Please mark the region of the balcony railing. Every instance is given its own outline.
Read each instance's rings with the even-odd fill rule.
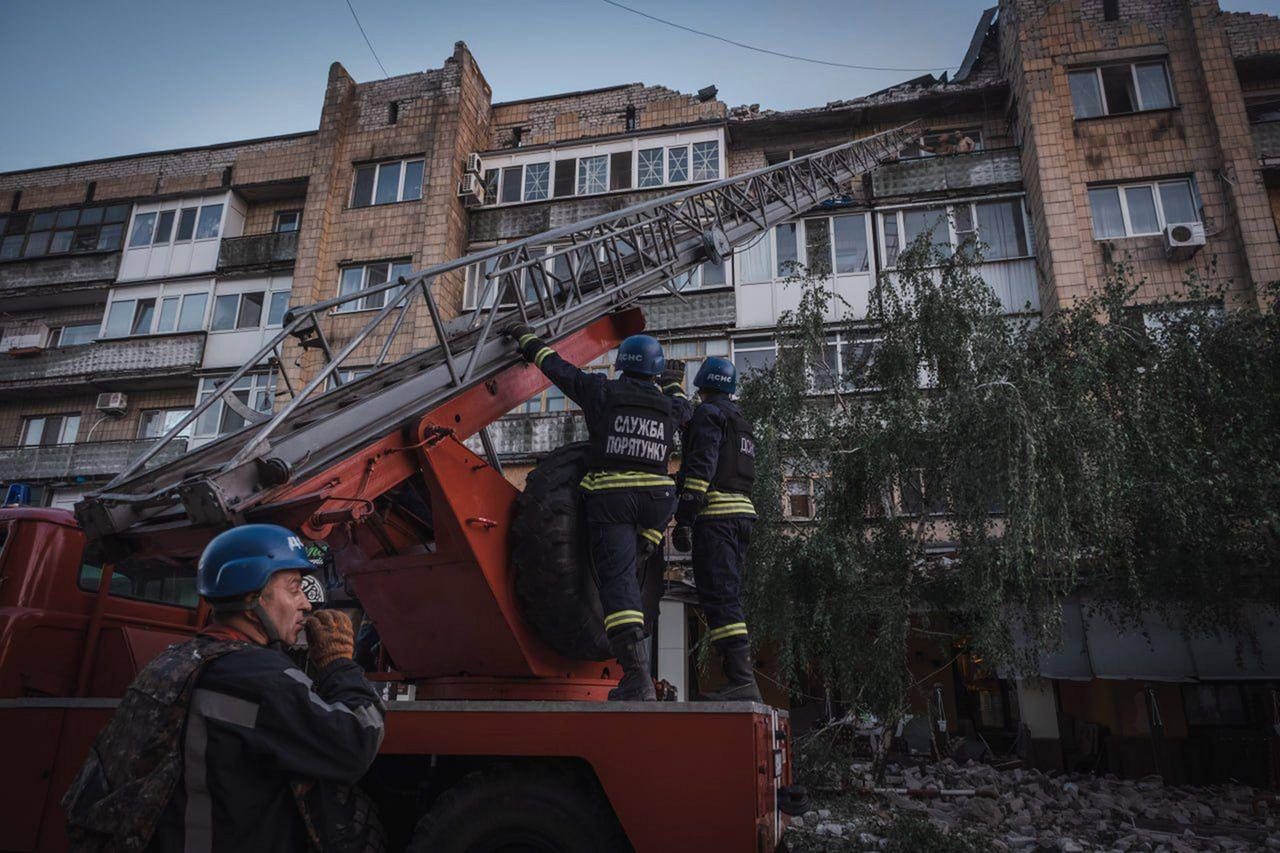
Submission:
[[[257,270],[265,271],[292,267],[297,255],[298,231],[293,231],[222,239],[218,259],[218,269]]]
[[[80,390],[128,390],[132,388],[163,387],[179,384],[195,384],[191,374],[202,364],[206,333],[202,331],[104,341],[78,346],[46,349],[31,355],[22,356],[0,355],[0,398],[11,398],[21,395],[57,393]]]
[[[873,193],[876,197],[903,196],[1021,183],[1021,175],[1018,148],[1005,148],[914,159],[908,159],[882,166],[872,172]]]
[[[78,477],[95,478],[114,476],[148,449],[157,439],[138,439],[43,446],[18,446],[0,447],[0,482],[35,480],[70,480]],[[186,439],[178,439],[163,448],[149,464],[163,464],[179,457],[186,451]]]
[[[62,255],[7,261],[0,265],[0,299],[34,296],[47,298],[51,294],[105,287],[115,280],[121,256],[119,251],[77,255]]]
[[[579,411],[543,414],[514,415],[500,419],[489,426],[488,430],[499,456],[506,460],[527,460],[547,453],[565,444],[587,439],[587,426]],[[480,453],[479,437],[474,437],[467,442]]]
[[[1280,159],[1280,120],[1253,124],[1251,130],[1259,158],[1263,160]]]

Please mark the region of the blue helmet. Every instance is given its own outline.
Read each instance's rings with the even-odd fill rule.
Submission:
[[[662,373],[665,368],[665,359],[661,345],[656,339],[647,335],[632,335],[625,339],[618,348],[615,367],[621,371],[649,376],[656,376]]]
[[[199,560],[197,575],[197,590],[200,596],[209,599],[223,599],[244,596],[262,589],[277,571],[296,570],[311,574],[316,568],[308,559],[306,548],[298,536],[286,528],[271,524],[248,524],[225,531],[214,538],[205,548]]]
[[[717,357],[709,357],[704,360],[697,373],[693,383],[697,388],[715,390],[730,394],[735,393],[737,380],[737,371],[733,362],[725,358]]]

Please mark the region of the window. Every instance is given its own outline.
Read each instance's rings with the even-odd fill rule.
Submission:
[[[212,239],[219,235],[223,206],[219,203],[184,209],[180,211],[169,210],[135,214],[129,242],[130,248],[167,244],[171,242],[185,242],[193,239]]]
[[[401,201],[416,200],[422,198],[422,184],[424,172],[424,159],[413,159],[363,165],[356,168],[350,207],[359,207],[395,203]]]
[[[500,202],[505,203],[520,202],[522,193],[523,166],[514,166],[502,169]]]
[[[187,241],[193,238],[194,234],[198,208],[185,208],[180,211],[176,240],[179,242]]]
[[[931,243],[946,254],[970,240],[977,242],[984,261],[996,261],[1030,257],[1032,250],[1021,196],[970,202],[957,202],[947,206],[909,208],[879,214],[886,267],[895,267],[901,248],[923,233],[931,233]]]
[[[381,262],[345,268],[341,272],[339,296],[354,294],[395,280],[412,272],[412,264],[403,262]],[[334,312],[344,312],[379,309],[385,305],[387,300],[394,299],[402,290],[397,287],[372,294],[361,299],[349,301],[336,307]]]
[[[664,171],[663,166],[664,152],[662,148],[641,149],[638,154],[637,186],[641,188],[655,187],[660,186],[664,183]]]
[[[1268,100],[1245,105],[1249,123],[1256,123],[1280,121],[1280,100]]]
[[[714,141],[693,143],[692,148],[692,180],[697,181],[715,180],[720,178],[719,149],[718,142]]]
[[[799,260],[797,238],[797,223],[789,222],[775,226],[776,253],[775,251],[776,265],[775,277],[780,279],[793,275]]]
[[[195,437],[210,438],[240,429],[249,422],[238,409],[266,413],[271,412],[274,402],[275,378],[273,373],[255,373],[242,376],[233,386],[231,392],[239,406],[229,405],[224,397],[215,403],[197,418],[194,433]],[[213,395],[230,377],[216,377],[201,378],[197,401],[198,405]]]
[[[164,292],[157,307],[157,297],[134,299],[114,299],[109,305],[103,337],[122,337],[134,335],[160,334],[203,329],[208,292],[177,294]]]
[[[115,566],[109,582],[109,595],[195,609],[199,603],[195,576],[197,563],[193,560],[173,560],[161,558],[131,558]],[[81,590],[96,592],[100,586],[103,570],[100,566],[86,562],[82,564],[78,580]]]
[[[100,326],[99,322],[89,324],[81,324],[58,327],[50,330],[49,345],[58,347],[75,346],[92,343],[97,336]]]
[[[146,246],[151,243],[155,224],[158,213],[146,213],[135,216],[130,239],[130,247]]]
[[[754,372],[771,370],[776,362],[776,344],[772,339],[766,338],[736,340],[733,349],[733,360],[739,374],[744,377],[748,376]]]
[[[608,185],[608,159],[607,155],[578,158],[577,189],[577,195],[605,192]]]
[[[80,414],[57,414],[36,416],[25,418],[23,422],[21,444],[25,446],[47,446],[73,443],[76,439],[80,423]]]
[[[267,293],[262,290],[235,294],[223,294],[215,297],[213,317],[210,327],[211,331],[221,331],[255,329],[262,327],[263,309],[267,299]],[[288,292],[282,292],[287,300]]]
[[[814,484],[812,478],[806,477],[786,477],[785,482],[784,507],[784,516],[789,519],[813,519],[815,512],[813,489]]]
[[[138,437],[142,439],[162,437],[175,427],[193,410],[189,408],[178,408],[174,409],[158,409],[144,410],[141,414]],[[189,423],[179,435],[188,438],[192,435],[194,425]]]
[[[1199,222],[1199,205],[1193,183],[1184,179],[1144,184],[1098,187],[1088,189],[1095,239],[1107,239],[1158,234],[1169,224],[1186,224]]]
[[[939,472],[913,468],[900,483],[900,503],[902,511],[909,515],[929,514],[934,515],[946,513],[946,504],[942,498],[943,492]]]
[[[278,233],[292,232],[299,230],[302,212],[301,210],[288,210],[276,212],[274,231]]]
[[[172,238],[175,211],[167,210],[160,212],[153,241],[153,245],[159,245],[168,244]]]
[[[518,303],[510,290],[510,280],[489,285],[488,276],[496,266],[499,258],[493,257],[467,267],[464,285],[463,304],[464,310],[474,310],[487,285],[494,289],[484,295],[484,308],[491,308],[498,300],[497,287],[503,286],[500,307],[513,307]],[[543,262],[546,286],[554,288],[554,293],[558,296],[569,288],[571,254],[562,254]],[[520,277],[525,302],[535,302],[538,298],[537,288],[543,283],[524,271]],[[568,247],[555,246],[536,249],[548,255]]]
[[[1076,119],[1162,109],[1174,106],[1167,63],[1162,61],[1109,65],[1070,72],[1068,78]]]
[[[278,326],[282,325],[284,316],[287,311],[291,294],[290,291],[274,291],[270,293],[267,320],[267,326]]]
[[[196,240],[217,238],[219,234],[223,207],[221,203],[211,205],[205,205],[200,208],[195,236]]]
[[[632,186],[632,152],[628,150],[614,153],[610,155],[610,191],[628,189]]]
[[[869,270],[869,254],[866,233],[866,214],[854,215],[833,217],[835,264],[835,272],[839,274],[865,272]]]
[[[683,183],[689,181],[688,146],[668,148],[667,167],[667,177],[668,183]]]
[[[550,191],[550,163],[534,163],[527,166],[525,170],[524,183],[524,201],[534,201],[548,199]]]
[[[0,260],[97,251],[114,251],[120,249],[124,227],[129,211],[129,205],[82,207],[32,213],[12,213],[0,216]]]

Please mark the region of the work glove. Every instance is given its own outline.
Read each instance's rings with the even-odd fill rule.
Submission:
[[[546,345],[536,334],[529,325],[516,321],[504,328],[503,333],[515,341],[522,357],[526,362],[533,363],[538,352],[543,349]]]
[[[680,524],[674,528],[671,537],[672,544],[675,549],[682,553],[689,553],[692,549],[692,527],[686,524]]]
[[[705,505],[707,500],[706,493],[687,489],[680,492],[675,515],[676,526],[691,526]]]
[[[659,387],[664,391],[673,390],[683,392],[683,381],[685,373],[685,363],[680,360],[668,360],[659,378]],[[669,386],[675,385],[674,390]]]
[[[352,624],[348,616],[340,610],[325,609],[317,612],[306,619],[305,626],[308,642],[308,656],[318,671],[322,670],[329,664],[341,659],[351,660],[354,653],[354,632]]]

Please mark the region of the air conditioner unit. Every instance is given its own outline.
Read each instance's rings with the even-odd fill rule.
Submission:
[[[1180,261],[1189,259],[1205,245],[1206,239],[1203,223],[1171,224],[1165,228],[1164,232],[1166,256],[1171,260]]]
[[[115,392],[109,393],[101,393],[97,396],[96,405],[96,409],[108,415],[123,415],[127,407],[127,395],[123,393]]]
[[[49,336],[49,329],[47,325],[41,324],[28,324],[24,325],[6,328],[0,338],[0,351],[16,354],[30,353],[44,348]]]
[[[477,153],[472,152],[467,155],[465,172],[472,174],[479,175],[483,174],[483,162],[481,156]]]
[[[484,182],[479,175],[468,173],[463,176],[459,184],[457,193],[458,197],[463,199],[468,208],[484,204],[485,198]]]

